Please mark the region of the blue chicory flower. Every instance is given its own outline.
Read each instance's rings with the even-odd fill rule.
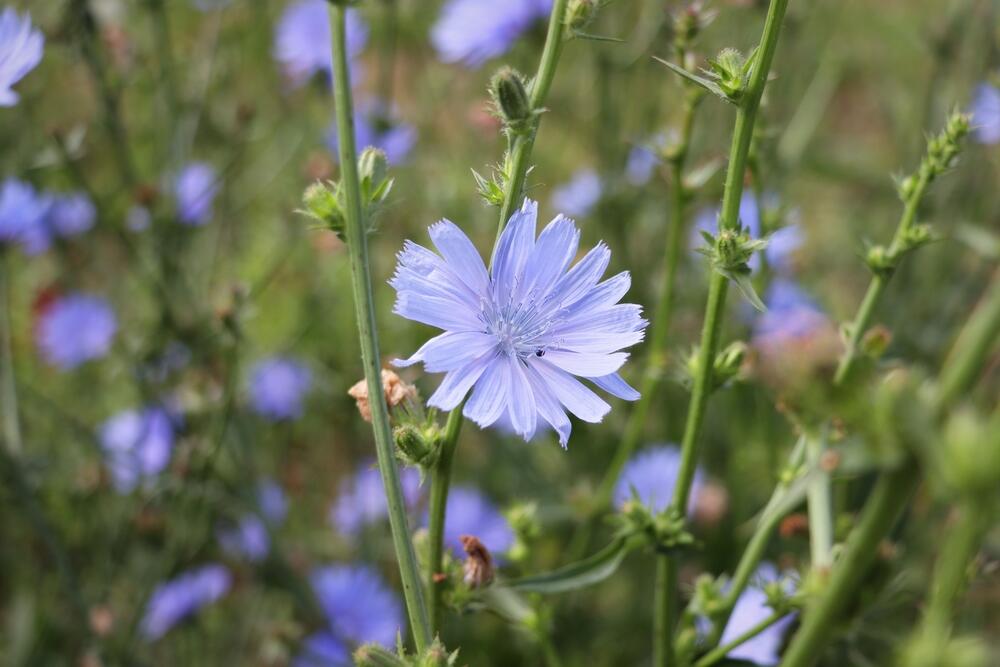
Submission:
[[[11,88],[40,63],[43,54],[44,38],[41,32],[33,27],[29,13],[20,16],[12,7],[6,7],[0,14],[0,107],[10,107],[16,105],[20,96]]]
[[[432,29],[431,38],[440,60],[450,63],[460,63],[470,68],[477,68],[485,62],[506,52],[519,37],[551,10],[552,0],[507,0],[501,3],[490,0],[449,0],[443,8],[440,16]]]
[[[795,615],[790,614],[751,639],[741,644],[728,653],[727,657],[736,660],[745,660],[761,666],[776,665],[780,660],[779,654],[785,633],[794,621]],[[773,614],[773,610],[767,606],[767,595],[759,588],[749,587],[739,597],[720,640],[720,645],[724,645],[736,639]],[[762,585],[778,581],[779,574],[774,566],[764,562],[758,569],[755,578]]]
[[[232,579],[230,573],[224,566],[217,564],[209,564],[185,573],[158,586],[148,603],[140,627],[140,631],[144,638],[151,641],[161,638],[180,621],[192,615],[203,607],[219,599],[227,593],[231,585]]]
[[[74,193],[40,197],[38,201],[45,209],[45,214],[38,223],[27,227],[21,239],[26,253],[36,255],[48,250],[56,238],[68,239],[83,234],[93,226],[96,219],[96,207],[85,193]]]
[[[978,142],[984,144],[993,144],[1000,143],[1000,88],[988,83],[982,83],[977,87],[969,110],[972,116],[973,130],[973,135]]]
[[[288,508],[288,500],[281,486],[272,479],[265,479],[258,484],[257,493],[257,501],[261,514],[265,520],[275,525],[282,523],[287,516]]]
[[[195,162],[187,165],[179,172],[174,183],[174,194],[176,202],[178,220],[185,225],[194,226],[200,226],[209,222],[213,214],[213,204],[219,188],[217,173],[211,165],[201,162]]]
[[[88,361],[104,357],[109,351],[117,329],[117,321],[112,307],[104,298],[78,293],[72,293],[58,298],[43,311],[40,317],[36,333],[36,341],[40,354],[50,364],[62,370],[71,370]]]
[[[179,418],[166,408],[158,405],[138,410],[128,410],[119,413],[102,424],[99,430],[98,438],[105,455],[114,488],[120,493],[129,493],[142,482],[153,478],[165,469],[170,460]]]
[[[125,225],[131,231],[137,233],[144,231],[150,227],[152,223],[152,215],[150,211],[147,207],[137,204],[130,207],[126,213],[125,218]]]
[[[667,133],[658,133],[650,138],[646,143],[633,146],[627,157],[625,173],[626,180],[632,185],[637,187],[646,184],[652,176],[655,169],[662,161],[661,155],[668,142]]]
[[[30,184],[14,178],[6,178],[0,187],[0,244],[25,243],[44,229],[44,221],[51,204],[49,198],[39,194]]]
[[[603,189],[600,177],[595,170],[587,168],[577,171],[568,182],[554,189],[552,193],[552,204],[558,210],[572,216],[581,217],[587,216],[601,199]]]
[[[556,431],[564,448],[572,430],[566,410],[587,422],[600,422],[611,407],[573,376],[582,377],[621,399],[634,400],[640,395],[617,374],[629,355],[620,351],[641,341],[646,323],[638,305],[617,303],[631,286],[627,271],[599,283],[610,260],[610,249],[601,242],[570,269],[578,249],[580,232],[572,220],[560,215],[550,222],[536,239],[537,203],[529,200],[513,215],[499,240],[489,272],[469,238],[452,222],[443,220],[429,227],[430,236],[441,256],[408,240],[399,254],[396,272],[389,283],[398,291],[394,311],[402,316],[446,331],[427,342],[410,359],[393,361],[404,367],[421,361],[428,372],[447,374],[427,404],[444,411],[455,409],[471,388],[472,394],[462,413],[485,429],[497,421],[506,409],[516,432],[528,441],[535,432],[539,416]]]
[[[387,517],[388,511],[380,472],[373,462],[369,462],[359,468],[357,472],[344,483],[337,498],[330,508],[329,519],[334,528],[346,535],[356,535],[366,526]],[[420,502],[420,474],[415,468],[400,468],[399,473],[405,502],[411,509]]]
[[[767,310],[756,315],[752,328],[752,338],[755,345],[781,349],[791,342],[810,337],[830,327],[830,321],[824,312],[812,298],[793,281],[785,279],[777,279],[772,281],[767,290],[764,300]]]
[[[270,551],[270,541],[269,525],[273,527],[279,525],[284,519],[287,513],[287,500],[281,487],[272,480],[263,480],[258,484],[256,497],[257,511],[245,514],[233,525],[220,527],[216,534],[220,545],[225,552],[231,556],[242,556],[253,562],[263,561]]]
[[[682,458],[679,449],[672,445],[654,445],[634,455],[623,468],[614,490],[614,506],[620,509],[637,494],[640,501],[655,512],[662,512],[670,504],[678,477]],[[700,468],[696,468],[689,497],[688,514],[694,509],[701,487],[704,482],[704,475]]]
[[[292,661],[292,667],[346,667],[352,664],[350,652],[346,645],[327,631],[319,631],[309,636],[303,641],[300,654]]]
[[[411,125],[398,121],[392,113],[388,112],[382,102],[363,105],[355,117],[355,142],[358,153],[369,146],[383,150],[390,164],[399,165],[405,162],[416,141],[417,135],[416,129]],[[335,159],[339,158],[336,126],[334,122],[327,133],[327,144]]]
[[[357,644],[376,642],[388,647],[395,645],[397,633],[404,629],[404,620],[400,601],[378,572],[366,565],[332,565],[316,569],[310,576],[310,583],[329,624],[332,636],[342,641]]]
[[[314,75],[322,72],[328,77],[332,77],[332,56],[329,12],[327,0],[297,0],[287,6],[278,23],[275,36],[274,57],[282,66],[287,77],[294,86],[305,84]],[[355,58],[364,47],[367,40],[367,27],[355,10],[349,10],[346,15],[346,30],[348,58]]]
[[[514,533],[506,519],[490,500],[474,488],[459,486],[452,488],[447,499],[444,532],[444,543],[457,554],[461,554],[463,549],[460,537],[467,534],[475,535],[494,555],[504,553],[510,549],[515,539]]]
[[[296,419],[302,415],[304,398],[311,386],[312,375],[308,367],[296,360],[288,357],[271,357],[256,363],[251,370],[249,388],[251,406],[256,413],[272,421],[280,421]]]
[[[803,240],[801,228],[794,224],[789,224],[778,229],[770,235],[768,245],[765,252],[769,267],[778,272],[787,273],[791,271],[795,252],[801,247]],[[759,238],[761,233],[761,222],[756,198],[752,192],[744,192],[740,200],[739,219],[742,225],[747,228],[752,238]],[[699,232],[704,231],[714,234],[718,234],[718,219],[720,208],[702,210],[696,215],[692,232],[692,247],[697,248],[703,246],[705,241]],[[764,195],[764,209],[772,207],[777,203],[772,195]],[[759,255],[755,254],[748,263],[752,270],[757,270],[760,265]]]

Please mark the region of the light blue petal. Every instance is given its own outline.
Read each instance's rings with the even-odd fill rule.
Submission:
[[[392,364],[402,368],[422,361],[426,371],[434,373],[452,371],[485,353],[497,345],[496,338],[480,332],[465,331],[461,332],[449,331],[432,338],[407,360],[393,360]]]
[[[437,408],[444,411],[449,411],[455,408],[462,400],[468,391],[477,381],[495,357],[491,352],[473,360],[461,368],[447,373],[442,383],[435,392],[428,400],[428,406]]]
[[[593,423],[599,423],[610,410],[610,406],[592,391],[570,375],[549,363],[542,358],[530,357],[529,362],[530,367],[535,370],[558,401],[570,412],[582,420]]]
[[[510,299],[516,286],[523,276],[525,266],[534,246],[534,239],[537,216],[537,203],[526,198],[523,206],[518,212],[512,215],[508,224],[498,241],[492,272],[494,291],[494,296],[500,304]]]
[[[629,354],[622,352],[608,354],[596,353],[580,353],[566,350],[550,349],[545,354],[545,360],[565,371],[574,375],[590,378],[604,376],[615,372],[620,369],[627,359]]]
[[[613,373],[605,376],[590,379],[595,385],[607,392],[619,398],[630,401],[638,400],[641,396],[639,392],[632,387],[617,373]]]
[[[630,272],[624,271],[612,277],[596,286],[587,294],[573,304],[571,310],[574,316],[587,311],[603,309],[615,305],[627,292],[631,284]]]
[[[508,362],[511,381],[508,405],[508,411],[514,430],[529,442],[536,429],[537,417],[537,408],[532,389],[527,379],[523,363],[517,357],[509,357]]]
[[[529,364],[527,368],[526,376],[532,388],[538,414],[557,432],[560,444],[563,448],[567,447],[569,437],[571,433],[571,423],[565,412],[551,392],[542,376]]]
[[[455,271],[474,292],[485,296],[489,280],[487,270],[480,255],[470,240],[462,230],[453,223],[447,220],[442,220],[429,228],[429,233],[436,247],[450,267]]]
[[[597,332],[589,330],[575,331],[561,334],[558,339],[558,344],[561,349],[574,351],[582,353],[609,353],[626,348],[641,342],[644,338],[644,330],[640,329],[623,333]]]
[[[470,399],[466,404],[463,412],[464,416],[477,423],[480,427],[485,428],[493,424],[501,415],[507,403],[511,385],[510,370],[506,355],[490,355],[490,362],[476,385]]]
[[[481,324],[478,320],[475,313],[463,307],[453,299],[407,291],[398,294],[393,312],[403,317],[444,330],[463,331],[475,331],[481,329]]]
[[[610,260],[610,249],[601,241],[590,251],[559,280],[551,292],[552,302],[563,307],[568,307],[587,294],[592,287],[597,284],[607,267]]]
[[[551,221],[541,232],[525,267],[524,278],[519,287],[519,295],[526,295],[536,291],[538,297],[547,294],[575,257],[578,250],[580,233],[573,221],[561,215]]]

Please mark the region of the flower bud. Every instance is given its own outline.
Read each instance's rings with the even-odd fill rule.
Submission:
[[[714,365],[713,372],[713,385],[717,388],[723,386],[738,375],[740,371],[748,349],[747,345],[741,341],[734,341],[724,350],[717,355]]]
[[[940,468],[948,485],[961,494],[987,497],[1000,486],[1000,416],[987,420],[980,417],[971,409],[963,409],[951,414],[944,431],[944,449]]]
[[[880,325],[876,325],[863,334],[860,347],[862,351],[865,355],[874,359],[880,358],[885,352],[892,340],[892,333],[887,327]]]
[[[376,643],[369,643],[361,646],[354,653],[353,657],[356,667],[406,667],[406,661],[382,646]]]
[[[388,172],[388,162],[386,154],[383,150],[369,146],[364,148],[358,160],[358,166],[359,178],[363,180],[367,180],[373,183],[380,183],[386,179]]]
[[[344,232],[345,218],[339,196],[339,187],[336,183],[330,182],[325,183],[317,182],[308,187],[303,196],[304,208],[301,212],[316,220],[325,227],[335,232],[342,237]]]
[[[739,51],[735,49],[728,48],[721,51],[717,57],[708,61],[711,68],[710,73],[717,83],[719,87],[730,100],[737,102],[741,100],[748,84],[748,72],[747,62]]]
[[[436,443],[424,432],[414,424],[407,423],[394,427],[393,434],[400,458],[407,464],[424,468],[428,467],[436,460],[437,450]]]
[[[571,30],[576,31],[585,29],[592,21],[596,15],[598,4],[597,0],[570,0],[567,7],[565,19],[565,23]]]
[[[503,122],[506,128],[516,132],[521,132],[527,128],[527,124],[534,114],[527,91],[524,77],[511,67],[502,67],[491,79],[489,90],[496,112]]]

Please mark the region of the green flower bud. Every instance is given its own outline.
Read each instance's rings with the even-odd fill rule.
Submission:
[[[866,331],[862,338],[860,346],[862,351],[865,355],[874,359],[880,358],[885,352],[892,340],[892,334],[889,329],[881,325],[877,325]]]
[[[890,275],[895,269],[897,256],[891,250],[882,245],[874,245],[869,247],[866,255],[865,260],[871,271],[877,275]]]
[[[576,31],[585,29],[592,21],[596,15],[598,6],[597,0],[570,0],[567,6],[565,18],[565,23],[571,30]]]
[[[747,61],[741,53],[735,49],[727,48],[720,52],[716,58],[708,61],[710,68],[709,74],[715,79],[719,87],[730,100],[738,102],[742,99],[749,82]]]
[[[418,466],[423,469],[433,464],[436,459],[438,448],[433,438],[428,438],[426,433],[413,424],[406,423],[398,426],[393,431],[394,439],[398,449],[400,458],[409,465]]]
[[[723,386],[738,375],[740,371],[748,349],[747,345],[741,341],[737,341],[732,343],[724,350],[717,355],[713,370],[713,386],[716,388]]]
[[[416,667],[452,667],[457,664],[458,650],[448,653],[445,647],[438,637],[430,644],[415,662]]]
[[[395,654],[376,643],[371,643],[360,646],[353,654],[354,664],[358,667],[406,667],[407,662]]]
[[[388,195],[393,185],[393,179],[388,177],[388,160],[384,151],[373,147],[366,147],[358,159],[358,168],[362,201],[366,213],[366,217],[371,227],[371,219]]]
[[[316,182],[308,187],[303,196],[303,202],[304,208],[300,212],[316,220],[326,228],[336,232],[338,236],[343,237],[345,222],[345,218],[340,200],[340,190],[338,184],[331,182],[326,183]]]
[[[507,129],[516,132],[522,132],[527,130],[529,121],[535,116],[527,91],[525,77],[511,67],[503,67],[492,77],[489,88],[490,94],[497,114],[501,119]]]
[[[971,409],[965,408],[952,413],[946,425],[944,432],[944,449],[941,455],[940,468],[948,486],[961,494],[976,497],[990,497],[1000,485],[1000,416],[988,420],[980,417]]]

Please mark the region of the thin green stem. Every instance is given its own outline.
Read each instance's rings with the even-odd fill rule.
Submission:
[[[912,460],[880,477],[855,529],[851,534],[835,567],[831,572],[830,580],[818,604],[808,609],[804,615],[802,625],[794,637],[781,663],[781,667],[804,667],[814,664],[819,659],[822,649],[834,637],[831,631],[845,608],[856,594],[860,583],[876,556],[878,545],[898,519],[920,480],[916,464]]]
[[[465,401],[449,413],[432,479],[429,506],[429,525],[430,557],[428,562],[427,585],[431,598],[430,608],[431,630],[433,634],[439,631],[443,596],[443,581],[438,581],[438,575],[443,574],[443,544],[447,502],[450,485],[452,466],[459,434],[463,420],[462,411]]]
[[[745,96],[737,112],[726,179],[720,223],[721,230],[734,230],[739,224],[738,216],[748,155],[757,113],[772,62],[788,0],[771,0],[758,52]],[[709,394],[713,383],[712,372],[721,331],[728,281],[721,273],[713,272],[710,283],[699,353],[699,368],[695,376],[681,450],[681,463],[671,505],[672,511],[683,515],[686,509],[697,459],[697,448]],[[657,595],[670,594],[674,599],[655,609],[665,617],[656,619],[654,626],[659,630],[654,652],[657,666],[667,665],[674,657],[673,635],[676,621],[677,564],[672,556],[659,556],[668,561],[658,567],[657,588],[663,588]]]
[[[674,664],[674,637],[678,600],[678,563],[676,559],[662,555],[658,555],[656,561],[656,585],[654,589],[653,614],[654,618],[653,637],[653,665],[659,667]]]
[[[500,218],[497,235],[498,239],[513,212],[517,207],[522,196],[530,158],[545,102],[554,77],[555,71],[562,51],[564,39],[564,21],[568,0],[555,0],[551,11],[545,44],[537,72],[531,84],[529,99],[531,107],[537,114],[530,128],[522,134],[511,134],[505,169],[507,173],[505,195],[500,211]]]
[[[763,632],[786,616],[788,612],[775,612],[770,615],[727,644],[714,649],[695,662],[694,667],[709,667],[724,659],[730,652]]]
[[[940,376],[938,393],[940,402],[948,404],[960,397],[982,371],[982,361],[997,344],[1000,337],[1000,269],[993,276],[987,292],[966,325],[960,333],[943,365]]]
[[[826,447],[826,434],[809,434],[806,439],[812,477],[807,490],[807,497],[809,517],[811,567],[822,573],[827,571],[832,564],[832,552],[834,539],[833,530],[833,516],[830,474],[822,468],[821,460]]]
[[[13,363],[10,291],[8,268],[9,257],[5,248],[0,248],[0,375],[0,392],[0,408],[2,408],[3,436],[7,451],[12,456],[19,456],[22,450],[22,445],[18,411],[18,403]]]
[[[930,597],[922,623],[923,632],[938,632],[949,634],[955,603],[967,586],[969,564],[978,551],[984,533],[990,522],[984,519],[982,509],[974,506],[971,502],[966,502],[959,508],[957,519],[941,543],[942,547],[934,572],[930,590]]]
[[[394,444],[381,382],[379,349],[367,243],[366,223],[363,218],[354,135],[352,100],[347,58],[345,19],[346,7],[341,4],[330,4],[330,13],[333,53],[334,98],[339,144],[341,183],[345,197],[345,231],[351,266],[353,293],[360,340],[362,361],[367,384],[378,463],[386,495],[392,536],[399,567],[410,625],[417,651],[422,651],[431,642],[431,632],[417,563],[408,528],[405,506],[394,455]]]

